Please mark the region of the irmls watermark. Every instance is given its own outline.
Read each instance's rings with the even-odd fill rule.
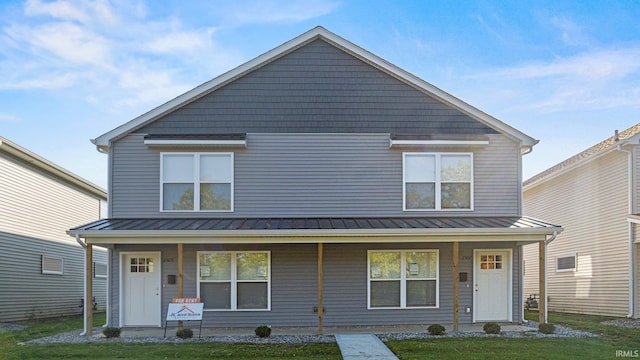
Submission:
[[[638,350],[616,350],[615,355],[618,358],[636,358],[640,357],[640,351]]]

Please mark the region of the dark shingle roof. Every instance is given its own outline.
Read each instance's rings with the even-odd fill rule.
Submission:
[[[618,140],[616,140],[615,135],[610,137],[595,145],[579,153],[532,177],[524,181],[523,185],[525,186],[542,179],[567,167],[583,160],[604,150],[609,148],[614,145],[619,141],[625,140],[634,136],[640,133],[640,123],[639,123],[623,131],[618,133]]]

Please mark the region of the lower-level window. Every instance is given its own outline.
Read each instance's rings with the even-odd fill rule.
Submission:
[[[368,308],[431,308],[438,307],[439,293],[439,266],[438,262],[439,255],[438,250],[370,250],[368,254],[368,287],[369,293]]]
[[[198,295],[202,300],[206,310],[270,310],[270,252],[206,252],[198,252]]]

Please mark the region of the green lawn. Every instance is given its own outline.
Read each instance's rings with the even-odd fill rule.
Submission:
[[[23,330],[4,333],[0,334],[0,359],[174,359],[280,359],[284,358],[307,359],[341,359],[337,344],[276,345],[232,344],[215,343],[151,344],[128,344],[117,342],[87,343],[89,344],[18,345],[18,343],[45,336],[82,328],[82,317],[64,318],[25,323],[30,326]],[[499,337],[487,338],[444,338],[424,340],[391,341],[386,344],[402,359],[484,359],[488,358],[523,359],[615,359],[617,350],[640,350],[640,329],[625,329],[612,326],[601,325],[600,322],[611,318],[592,316],[550,313],[550,322],[600,334],[599,338],[503,338]],[[104,315],[96,314],[95,324],[104,323]],[[527,318],[535,320],[537,313],[527,314]]]
[[[0,360],[21,359],[280,359],[284,358],[307,359],[341,359],[339,348],[335,343],[321,344],[279,345],[229,344],[217,343],[151,344],[132,344],[116,342],[73,344],[61,344],[41,345],[37,344],[19,345],[18,343],[59,333],[83,328],[81,316],[25,322],[28,327],[24,330],[0,333]],[[94,324],[104,323],[104,314],[96,314]]]
[[[392,341],[386,343],[400,359],[485,359],[489,358],[508,359],[615,359],[617,350],[640,350],[640,329],[626,329],[613,326],[600,325],[601,321],[612,319],[610,317],[549,313],[549,319],[550,323],[587,331],[601,335],[597,338],[448,338],[428,340]],[[526,314],[526,319],[537,320],[537,313]]]

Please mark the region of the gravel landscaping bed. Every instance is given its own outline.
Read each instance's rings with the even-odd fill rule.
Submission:
[[[22,330],[26,328],[26,326],[22,325],[15,324],[9,323],[0,323],[0,333],[11,331]]]
[[[80,336],[81,331],[70,332],[33,340],[26,342],[30,344],[76,343],[114,342],[133,343],[201,343],[212,342],[235,343],[274,344],[330,343],[335,342],[335,337],[331,335],[273,335],[268,338],[260,338],[254,335],[226,336],[219,336],[185,339],[185,340],[175,337],[126,337],[106,339],[101,332],[102,328],[94,328],[95,335],[90,337]],[[536,331],[537,323],[531,321],[528,325],[535,326],[531,330],[506,332],[496,335],[489,335],[482,332],[453,332],[440,336],[433,336],[425,332],[376,334],[382,341],[395,340],[425,339],[447,337],[510,337],[515,338],[536,337],[543,338],[566,337],[593,337],[598,336],[593,334],[556,325],[556,332],[552,334],[543,334]]]
[[[640,319],[613,319],[615,320],[610,320],[602,322],[601,323],[601,324],[606,325],[610,325],[633,329],[637,328],[640,329]]]

